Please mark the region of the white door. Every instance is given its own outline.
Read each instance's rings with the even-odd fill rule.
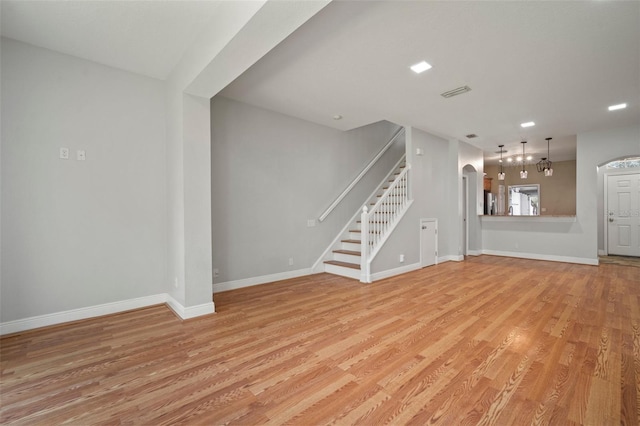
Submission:
[[[437,263],[437,220],[433,219],[422,219],[421,224],[420,239],[421,267],[426,267]]]
[[[615,255],[640,256],[640,174],[629,174],[625,175],[615,175],[607,176],[607,235],[608,253]]]

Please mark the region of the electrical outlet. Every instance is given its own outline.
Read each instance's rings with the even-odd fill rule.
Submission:
[[[213,277],[215,278],[219,277],[219,269],[215,268],[213,270]]]
[[[399,261],[400,263],[404,263],[405,259],[405,255],[404,254],[400,254],[399,257]]]
[[[65,147],[61,147],[59,150],[59,158],[62,159],[69,159],[69,149]]]
[[[80,161],[85,161],[86,159],[86,152],[83,150],[78,150],[77,153],[77,160]]]
[[[179,286],[178,278],[176,276],[174,279],[174,288],[176,288],[176,290]]]
[[[307,222],[307,227],[314,227],[316,226],[316,222],[315,219],[308,219]]]
[[[289,266],[293,266],[294,264],[294,258],[292,257],[290,258],[289,259]]]

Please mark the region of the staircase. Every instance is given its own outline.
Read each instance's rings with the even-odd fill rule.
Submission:
[[[409,168],[404,157],[387,177],[377,190],[375,195],[363,206],[363,213],[356,216],[331,252],[331,259],[324,261],[324,272],[356,279],[365,282],[370,282],[370,276],[369,265],[401,216],[409,205],[408,176]],[[363,236],[363,228],[367,230]]]

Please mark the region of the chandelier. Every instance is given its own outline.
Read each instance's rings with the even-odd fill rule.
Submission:
[[[552,163],[550,159],[549,142],[552,138],[546,138],[545,140],[547,141],[548,145],[548,156],[546,157],[542,157],[541,161],[538,162],[536,166],[537,166],[537,171],[540,172],[544,172],[545,176],[549,177],[553,175]]]

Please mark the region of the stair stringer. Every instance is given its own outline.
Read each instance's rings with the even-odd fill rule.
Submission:
[[[361,270],[360,281],[366,283],[372,283],[372,273],[367,274],[366,270],[367,271],[371,271],[371,264],[395,229],[402,221],[405,215],[415,200],[411,199],[399,214],[395,221],[391,224],[388,230],[379,242],[375,250],[371,254],[367,261],[368,265],[365,272]]]
[[[362,208],[359,208],[349,220],[313,265],[311,269],[312,273],[319,273],[326,272],[324,261],[331,259],[331,253],[341,247],[341,240],[348,238],[350,229],[354,229],[359,218],[360,220]],[[406,161],[406,155],[402,155],[402,156],[380,183],[364,201],[363,206],[376,199],[379,192],[399,168],[402,163]]]

